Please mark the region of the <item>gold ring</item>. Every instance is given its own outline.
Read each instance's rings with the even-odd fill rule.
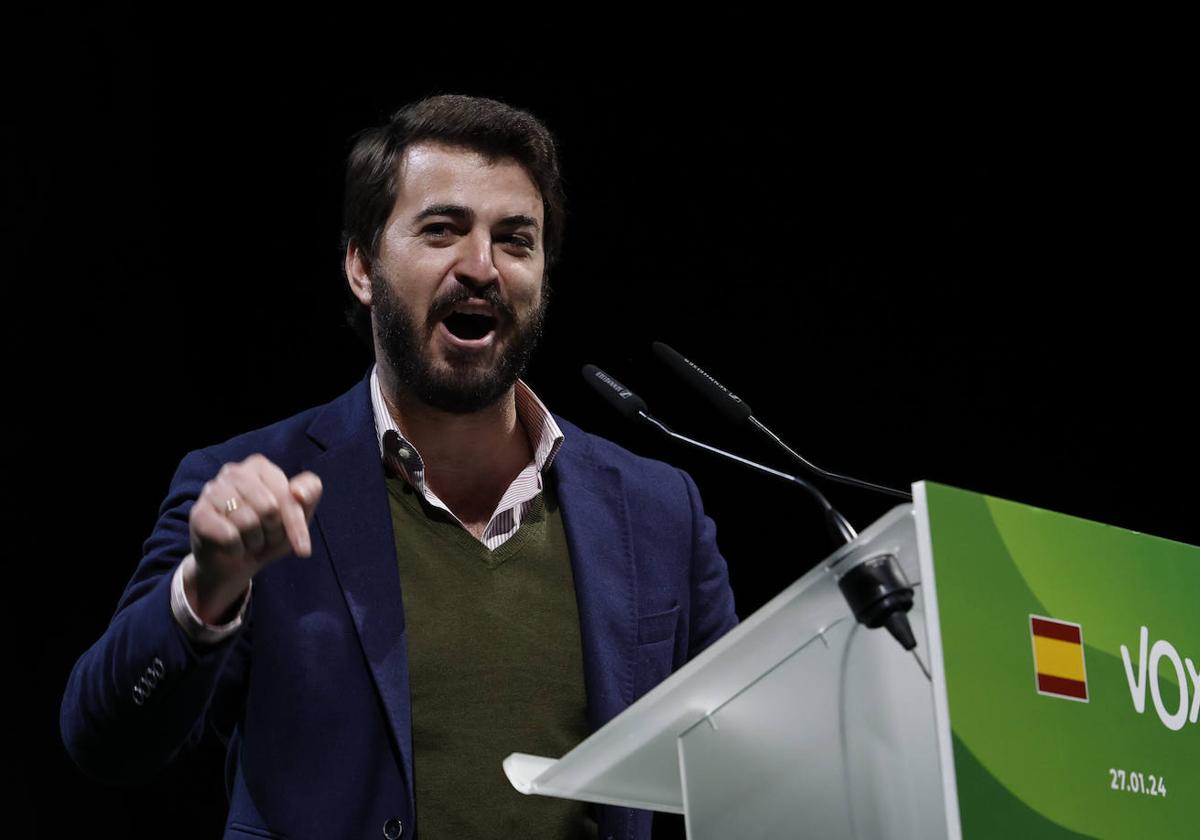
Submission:
[[[236,497],[231,497],[224,502],[224,509],[227,516],[237,510],[239,507]]]

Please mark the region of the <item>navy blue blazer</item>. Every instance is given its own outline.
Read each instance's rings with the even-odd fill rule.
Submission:
[[[67,683],[60,725],[68,752],[86,772],[113,782],[147,781],[211,724],[228,743],[226,779],[231,799],[225,837],[377,838],[400,827],[404,839],[415,836],[411,728],[404,618],[390,511],[366,378],[342,397],[281,422],[187,455],[180,464],[143,557],[105,634],[79,659]],[[642,458],[559,419],[566,437],[553,465],[576,585],[590,724],[601,726],[737,623],[726,568],[692,480],[677,468]],[[221,465],[259,452],[291,475],[309,468],[320,476],[324,490],[312,522],[312,557],[285,557],[258,573],[244,628],[211,648],[192,644],[172,618],[170,606],[170,578],[189,549],[188,515],[193,501]],[[600,808],[600,838],[648,838],[650,813],[628,809]]]

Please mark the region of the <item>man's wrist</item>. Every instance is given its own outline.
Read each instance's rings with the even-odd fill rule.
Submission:
[[[249,604],[252,582],[248,580],[232,598],[225,597],[215,602],[210,598],[205,601],[198,594],[196,561],[190,553],[177,568],[172,580],[171,595],[172,615],[188,637],[195,641],[211,644],[221,641],[239,629]]]

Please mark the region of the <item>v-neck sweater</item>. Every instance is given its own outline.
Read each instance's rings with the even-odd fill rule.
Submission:
[[[400,576],[411,698],[417,821],[421,838],[487,837],[580,838],[595,830],[581,803],[519,794],[508,782],[500,764],[512,751],[559,757],[589,735],[578,610],[566,536],[551,481],[535,499],[515,535],[491,551],[442,510],[431,505],[399,476],[387,481]]]

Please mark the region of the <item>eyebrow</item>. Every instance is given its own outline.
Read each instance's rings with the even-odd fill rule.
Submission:
[[[470,209],[462,205],[444,204],[429,205],[421,210],[412,221],[417,222],[433,216],[447,216],[460,221],[469,221],[473,219],[474,215]]]
[[[449,204],[435,204],[422,209],[413,219],[414,224],[432,216],[446,216],[465,223],[473,221],[475,214],[470,208],[461,205]],[[502,218],[498,224],[504,227],[518,227],[527,226],[538,230],[540,226],[535,218],[522,214],[516,214]]]
[[[536,219],[526,215],[519,214],[506,217],[500,220],[499,225],[507,227],[518,227],[527,226],[536,229],[540,227]]]

